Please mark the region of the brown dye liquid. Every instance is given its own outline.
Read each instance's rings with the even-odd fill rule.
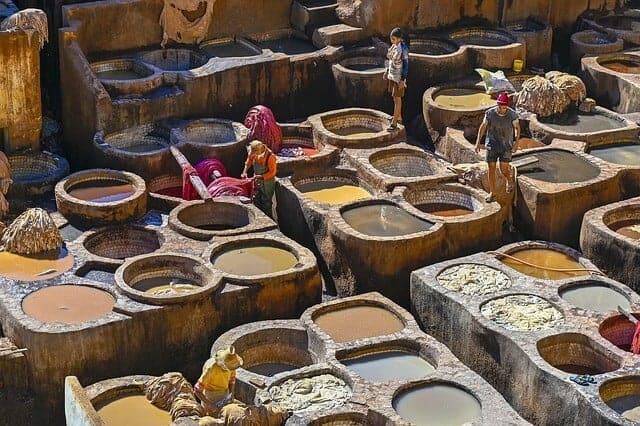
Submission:
[[[565,290],[561,291],[561,298],[575,306],[586,309],[598,312],[603,312],[616,311],[617,307],[620,306],[628,310],[630,307],[630,302],[625,296],[609,287],[603,285],[591,284],[581,285],[571,287]]]
[[[43,322],[57,322],[67,324],[78,324],[83,322],[95,320],[104,316],[111,311],[115,303],[114,297],[107,292],[93,287],[74,285],[59,285],[40,289],[26,296],[22,303],[23,311],[31,317]]]
[[[217,269],[230,274],[248,276],[273,273],[290,269],[298,263],[296,256],[292,253],[286,250],[280,248],[265,246],[260,246],[256,247],[249,247],[227,251],[212,259],[213,266]]]
[[[103,71],[96,73],[97,78],[101,80],[130,80],[139,79],[143,77],[132,69],[126,69],[122,70],[113,70]]]
[[[481,417],[482,413],[480,404],[474,396],[463,390],[449,385],[429,385],[418,387],[400,394],[393,402],[393,407],[403,419],[414,424],[424,426],[458,426],[470,424]]]
[[[395,350],[393,351],[383,352],[370,354],[341,362],[348,367],[348,368],[367,380],[375,382],[385,382],[393,380],[400,381],[408,381],[425,376],[435,371],[435,368],[421,357],[411,353]]]
[[[491,106],[495,105],[495,101],[492,97],[481,90],[460,88],[455,88],[451,89],[445,89],[438,91],[434,99],[437,105],[445,108],[466,109],[474,109]]]
[[[511,256],[535,265],[545,267],[559,269],[586,269],[581,264],[569,256],[559,251],[548,249],[533,248],[520,250],[509,254]],[[502,257],[501,261],[510,267],[522,273],[536,278],[554,280],[564,279],[572,277],[588,275],[588,271],[562,272],[550,271],[529,266],[512,259]]]
[[[298,368],[297,366],[289,364],[283,363],[261,363],[263,364],[258,364],[245,368],[254,373],[265,376],[270,377],[280,373],[293,370]]]
[[[367,199],[371,198],[371,194],[363,188],[354,185],[344,184],[338,182],[322,181],[318,181],[301,185],[297,188],[308,197],[315,201],[334,205],[347,203],[361,199]]]
[[[341,214],[346,223],[359,232],[371,236],[386,237],[408,235],[429,230],[433,225],[433,223],[415,217],[395,205],[383,205],[375,204],[349,209]]]
[[[144,395],[133,395],[116,398],[96,410],[107,426],[166,426],[170,425],[172,421],[169,412],[159,409],[148,401]]]
[[[595,375],[602,374],[605,372],[598,369],[592,367],[573,364],[565,364],[561,365],[554,365],[554,367],[562,371],[570,374],[583,375]]]
[[[400,319],[391,312],[383,308],[374,306],[353,306],[325,313],[318,316],[314,321],[318,326],[331,336],[334,341],[340,343],[352,341],[364,338],[388,335],[399,331],[403,329],[404,325]]]
[[[165,276],[155,277],[140,280],[134,284],[135,289],[152,295],[161,296],[166,296],[183,294],[192,292],[201,288],[195,281],[179,277]]]
[[[428,204],[423,204],[415,206],[420,210],[427,213],[439,216],[448,217],[452,217],[466,215],[473,213],[473,210],[465,207],[454,204],[438,203],[432,203]]]
[[[635,219],[633,220],[621,221],[609,226],[610,228],[619,234],[629,238],[636,239],[640,239],[640,220]]]
[[[353,126],[349,127],[331,130],[331,131],[337,135],[346,137],[350,139],[360,139],[369,138],[378,133],[378,132],[372,129],[366,127],[360,126]]]
[[[624,60],[617,60],[613,61],[610,61],[600,64],[604,67],[619,73],[636,74],[640,73],[640,63],[632,61]]]
[[[4,251],[0,252],[0,276],[8,279],[24,281],[36,281],[53,278],[71,269],[74,263],[74,258],[64,247],[61,250],[37,255],[38,256],[25,256],[11,253]]]
[[[96,179],[87,182],[83,182],[72,186],[68,193],[73,197],[80,200],[99,203],[106,203],[118,201],[125,199],[134,194],[136,188],[131,184],[123,181],[103,179],[105,180]]]
[[[531,138],[523,137],[518,140],[518,149],[528,149],[540,147],[544,146],[545,145],[541,142]]]
[[[634,394],[630,395],[626,395],[621,397],[615,398],[606,402],[607,405],[623,417],[636,422],[640,422],[640,394]]]
[[[603,146],[592,149],[589,153],[590,154],[611,163],[631,166],[640,167],[640,144],[624,144]]]
[[[376,72],[380,72],[385,70],[384,66],[382,66],[375,64],[355,63],[357,64],[351,64],[346,66],[348,69],[356,71]]]

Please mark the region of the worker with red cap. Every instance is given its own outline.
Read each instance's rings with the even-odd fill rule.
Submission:
[[[510,164],[513,152],[517,150],[518,141],[520,137],[520,126],[518,116],[515,110],[509,108],[509,98],[507,94],[503,92],[498,97],[497,102],[497,106],[488,110],[480,127],[477,138],[474,152],[479,153],[480,149],[481,141],[485,140],[486,146],[486,160],[488,164],[489,172],[489,184],[490,192],[486,199],[487,202],[494,201],[496,189],[496,162],[500,160],[500,168],[502,175],[506,177],[507,182],[506,187],[506,192],[510,193],[514,187],[513,175]]]

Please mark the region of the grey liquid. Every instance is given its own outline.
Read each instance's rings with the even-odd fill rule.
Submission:
[[[624,123],[607,116],[600,114],[594,114],[578,113],[574,112],[566,113],[548,120],[540,120],[547,126],[559,131],[570,133],[590,133],[621,128],[624,127]]]
[[[640,166],[640,144],[626,144],[624,145],[612,145],[594,148],[590,152],[590,154],[611,163],[633,166]]]
[[[254,50],[250,49],[242,44],[235,42],[229,42],[231,43],[213,44],[204,46],[200,49],[209,56],[214,57],[230,58],[235,57],[243,57],[256,56],[257,54]]]
[[[417,378],[423,377],[435,371],[434,367],[422,358],[416,355],[398,350],[371,354],[348,360],[342,361],[348,368],[366,380],[374,382],[384,382],[393,380],[402,381],[413,380]]]
[[[562,183],[581,182],[593,179],[599,175],[600,171],[597,167],[591,164],[580,157],[570,152],[559,150],[550,150],[546,151],[537,152],[523,156],[518,156],[517,159],[535,157],[539,160],[538,162],[520,169],[519,175],[527,176],[537,180],[554,183]]]
[[[97,72],[96,75],[100,80],[130,80],[139,79],[143,77],[132,69],[125,69],[123,70],[110,70]]]
[[[631,395],[628,395],[610,400],[606,402],[608,406],[621,415],[626,418],[630,420],[636,421],[640,421],[640,412],[637,407],[640,407],[640,394],[635,394]],[[633,413],[629,412],[633,409]]]
[[[429,230],[434,224],[411,215],[399,207],[392,205],[376,205],[374,204],[350,209],[342,213],[343,219],[353,228],[357,231],[367,235],[384,237],[399,236],[422,232]]]
[[[431,385],[412,389],[402,394],[393,401],[393,407],[403,419],[416,425],[425,426],[458,426],[473,422],[482,416],[481,406],[475,397],[459,388],[447,385]]]
[[[261,375],[270,377],[280,373],[292,370],[299,368],[294,365],[283,363],[264,363],[262,364],[257,364],[250,367],[244,367],[248,370],[254,373]]]
[[[628,310],[630,306],[629,300],[620,293],[606,286],[598,285],[582,285],[570,288],[561,292],[561,298],[575,306],[585,309],[600,312],[604,312],[615,311],[619,305]]]
[[[291,37],[290,38],[286,38],[264,41],[259,43],[260,47],[271,50],[274,52],[283,53],[289,55],[293,55],[309,53],[313,52],[317,50],[311,42],[304,40]]]

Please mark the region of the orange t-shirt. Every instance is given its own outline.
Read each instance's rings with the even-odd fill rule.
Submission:
[[[262,176],[264,180],[269,180],[275,178],[277,171],[277,163],[276,156],[270,151],[268,149],[263,157],[259,158],[253,154],[250,154],[246,161],[245,165],[247,169],[255,163],[265,166],[265,161],[267,162],[266,166],[268,170]]]

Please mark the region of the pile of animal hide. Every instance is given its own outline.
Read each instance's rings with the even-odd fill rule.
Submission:
[[[31,255],[51,251],[58,250],[62,247],[63,241],[59,231],[48,212],[40,208],[33,208],[27,210],[15,219],[5,230],[0,241],[0,249],[13,253],[25,255]]]
[[[565,112],[571,104],[579,105],[586,99],[586,88],[581,79],[576,76],[556,71],[546,73],[545,78],[538,76],[529,79],[524,82],[518,98],[517,106],[533,113],[540,117],[547,117]]]
[[[45,12],[39,9],[28,8],[20,11],[4,19],[0,24],[0,31],[23,31],[28,34],[29,40],[34,33],[38,36],[39,46],[41,50],[46,42],[48,42],[48,30],[47,17]]]
[[[163,29],[163,38],[160,46],[164,47],[171,40],[179,43],[188,44],[200,43],[207,35],[212,19],[213,6],[216,0],[164,0],[164,6],[160,18],[160,24]]]

